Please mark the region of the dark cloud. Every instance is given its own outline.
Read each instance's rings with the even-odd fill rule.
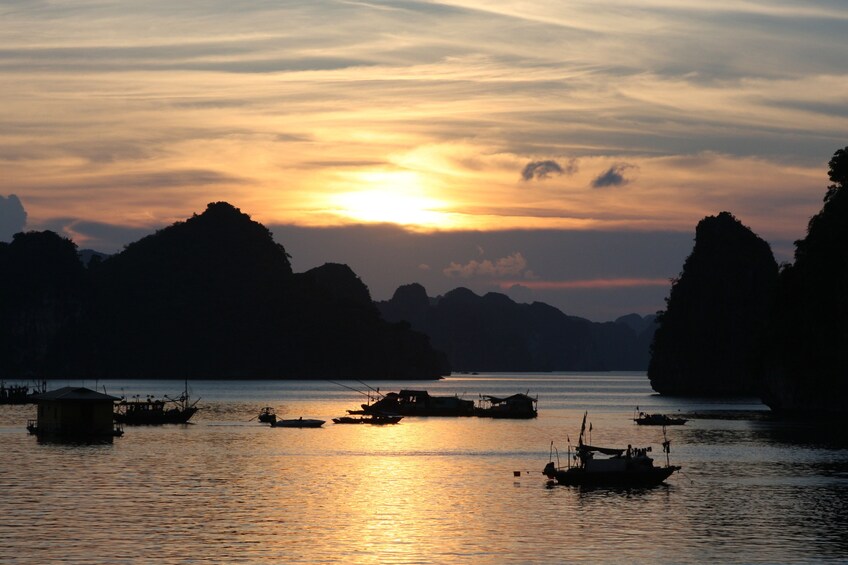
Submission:
[[[12,194],[7,197],[0,195],[0,241],[11,241],[13,235],[24,230],[27,218],[27,214],[20,200],[16,195]]]
[[[609,169],[597,177],[592,182],[592,186],[595,188],[600,188],[612,186],[621,186],[631,181],[624,177],[624,172],[629,169],[634,168],[634,165],[626,164],[612,165]]]
[[[566,174],[570,175],[577,171],[577,167],[576,160],[571,158],[565,167],[553,160],[533,161],[527,164],[521,173],[523,180],[528,181],[534,178],[538,180],[545,179],[554,174],[559,175]]]

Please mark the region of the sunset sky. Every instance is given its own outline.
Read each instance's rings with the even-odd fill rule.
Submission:
[[[662,307],[669,279],[679,273],[700,219],[727,209],[771,244],[779,261],[791,260],[792,241],[803,236],[808,218],[821,208],[829,157],[848,142],[848,6],[844,1],[514,1],[500,0],[394,1],[150,1],[142,2],[9,0],[0,2],[0,237],[7,242],[16,230],[51,229],[72,238],[80,247],[112,252],[154,230],[203,211],[207,203],[224,199],[271,228],[300,271],[328,261],[348,262],[370,288],[375,299],[386,299],[399,284],[420,281],[433,296],[458,286],[507,292],[516,299],[546,301],[572,314],[603,320],[631,312],[651,313]]]

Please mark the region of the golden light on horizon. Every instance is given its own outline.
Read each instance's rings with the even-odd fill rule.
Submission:
[[[437,229],[453,227],[454,221],[451,214],[445,211],[448,206],[447,202],[428,196],[419,173],[410,171],[356,173],[353,183],[363,185],[363,189],[340,192],[329,197],[329,207],[334,214],[358,221],[369,223],[391,223],[422,228]]]

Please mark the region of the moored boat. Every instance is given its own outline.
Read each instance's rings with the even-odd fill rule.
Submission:
[[[353,417],[351,416],[345,416],[333,419],[334,424],[359,424],[382,425],[389,425],[399,423],[403,416],[379,415],[370,415],[368,416]]]
[[[29,385],[25,384],[6,384],[5,381],[0,381],[0,405],[5,404],[19,404],[36,403],[36,396],[47,392],[47,381],[43,380],[31,389]]]
[[[663,443],[663,450],[666,455],[666,465],[662,467],[655,466],[654,461],[649,455],[651,448],[634,448],[630,445],[626,448],[608,448],[588,445],[583,442],[586,423],[585,413],[579,439],[573,459],[569,457],[568,466],[564,468],[558,466],[551,460],[542,471],[544,475],[562,485],[571,486],[600,487],[652,487],[660,484],[682,467],[669,465],[670,442],[666,439]],[[602,458],[596,455],[607,455]]]
[[[322,427],[325,422],[324,420],[314,419],[305,419],[301,417],[296,419],[281,419],[271,423],[271,427],[290,428],[317,428]]]
[[[480,417],[485,417],[505,419],[529,419],[536,418],[538,414],[537,409],[537,404],[538,398],[519,393],[506,397],[497,397],[489,395],[482,395],[473,415]]]
[[[427,391],[413,390],[401,390],[397,393],[393,392],[384,395],[376,402],[361,405],[364,414],[369,415],[433,416],[448,416],[453,417],[474,415],[474,401],[462,399],[458,396],[432,396]]]
[[[639,412],[638,417],[634,418],[634,422],[640,425],[668,426],[671,425],[682,425],[686,423],[688,419],[677,417],[677,418],[662,414],[650,414],[642,412]]]
[[[150,397],[143,399],[137,396],[130,400],[123,398],[115,405],[114,421],[126,425],[153,425],[186,423],[198,410],[197,403],[199,399],[193,401],[189,398],[187,382],[184,391],[179,397],[173,399],[165,396],[161,399]]]

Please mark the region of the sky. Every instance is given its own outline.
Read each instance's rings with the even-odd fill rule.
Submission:
[[[379,300],[389,298],[398,285],[421,281],[433,296],[464,285],[479,293],[498,290],[523,301],[543,300],[570,313],[601,321],[632,312],[647,314],[662,308],[671,277],[678,276],[700,219],[727,210],[771,244],[779,262],[792,259],[792,242],[803,236],[808,218],[820,210],[830,155],[848,144],[848,5],[843,1],[544,0],[359,1],[148,1],[144,2],[0,0],[0,241],[18,231],[51,229],[72,239],[81,247],[113,252],[150,232],[203,211],[209,202],[225,200],[269,227],[290,253],[296,271],[329,261],[349,263]]]

